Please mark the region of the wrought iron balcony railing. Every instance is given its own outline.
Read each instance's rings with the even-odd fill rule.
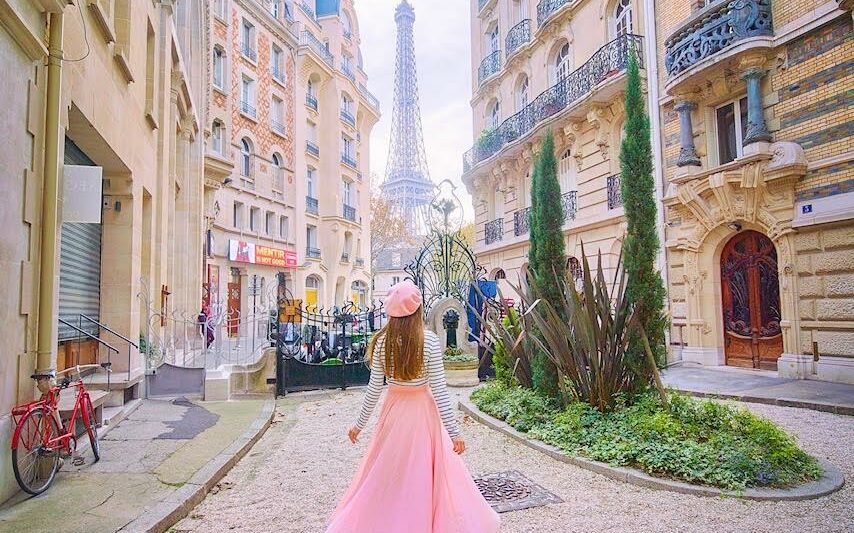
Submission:
[[[306,151],[315,156],[315,157],[319,157],[320,150],[319,149],[318,145],[316,144],[312,141],[306,141]]]
[[[283,84],[286,84],[286,75],[283,67],[273,65],[271,69],[271,74],[274,79]]]
[[[531,40],[531,19],[524,19],[508,31],[505,42],[505,47],[506,55],[508,58],[519,48]]]
[[[350,66],[342,64],[340,71],[349,79],[355,83],[356,79],[355,74]]]
[[[242,51],[242,55],[254,62],[257,62],[257,52],[254,47],[253,47],[248,43],[243,43],[241,51]]]
[[[321,258],[321,251],[318,247],[308,246],[306,250],[306,253],[307,257],[312,258],[318,259]]]
[[[305,46],[309,48],[319,55],[329,66],[333,66],[334,62],[334,58],[332,53],[328,49],[313,33],[305,29],[300,36],[300,46]]]
[[[353,168],[357,168],[357,162],[351,155],[344,153],[345,154],[341,154],[341,162],[346,165]]]
[[[485,224],[485,242],[487,245],[503,240],[503,218],[499,218],[486,223]]]
[[[367,99],[369,103],[374,109],[379,110],[380,106],[379,100],[373,95],[363,83],[359,83],[358,88],[359,92]]]
[[[665,43],[665,64],[668,76],[672,77],[686,70],[706,58],[716,54],[738,42],[751,37],[773,35],[771,0],[739,0],[722,2],[699,11],[691,22],[669,38]]]
[[[627,69],[630,54],[635,54],[639,64],[643,69],[642,36],[627,34],[613,40],[602,47],[583,65],[542,93],[520,111],[507,119],[492,131],[485,133],[469,151],[464,154],[464,172],[469,172],[475,165],[497,153],[507,144],[520,139],[542,122],[567,108],[574,102],[587,95],[601,83]]]
[[[312,95],[308,94],[306,97],[306,104],[307,106],[315,111],[318,111],[318,102],[316,97]]]
[[[317,215],[318,213],[319,204],[318,199],[310,196],[306,196],[306,212]]]
[[[545,21],[549,18],[563,6],[572,2],[574,0],[542,0],[537,6],[537,19],[538,27],[542,27]]]
[[[355,222],[356,220],[356,209],[348,204],[344,203],[343,206],[343,215],[345,219]]]
[[[483,10],[484,6],[489,3],[490,0],[478,0],[478,7],[479,11],[482,10]]]
[[[618,174],[607,177],[607,199],[608,209],[610,210],[618,208],[623,205],[621,191],[621,186],[620,175]]]
[[[341,109],[340,114],[341,120],[355,128],[356,122],[355,118],[349,111]]]
[[[276,120],[271,118],[270,121],[271,129],[278,134],[282,136],[286,136],[286,129],[284,124]]]
[[[257,112],[256,108],[246,101],[240,100],[240,112],[243,114],[248,116],[252,118],[257,118]]]
[[[578,210],[577,199],[577,191],[569,191],[561,195],[561,202],[564,214],[564,223],[575,219]]]
[[[301,1],[303,2],[300,2],[300,7],[303,12],[310,18],[316,20],[316,15],[314,9],[309,6],[305,1]]]
[[[480,85],[487,79],[501,70],[501,50],[496,50],[483,59],[478,69],[478,79]]]
[[[514,232],[515,236],[523,235],[528,233],[530,229],[530,219],[531,207],[526,207],[526,208],[518,210],[514,213]]]

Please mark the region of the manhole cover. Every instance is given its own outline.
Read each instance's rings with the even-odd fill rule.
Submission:
[[[551,503],[563,503],[562,499],[533,482],[517,471],[509,471],[499,473],[483,475],[474,479],[476,485],[489,504],[499,513],[547,505]]]

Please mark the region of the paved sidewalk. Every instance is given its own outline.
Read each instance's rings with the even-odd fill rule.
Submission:
[[[779,378],[774,372],[756,371],[726,367],[675,366],[668,369],[662,374],[665,385],[698,396],[717,396],[750,402],[803,408],[848,415],[854,415],[854,385],[813,380],[802,380]]]
[[[224,402],[193,402],[183,399],[171,400],[145,400],[135,412],[104,435],[101,442],[101,460],[93,465],[91,452],[86,448],[84,465],[74,466],[67,459],[52,487],[40,497],[31,498],[21,492],[0,507],[0,532],[115,532],[144,513],[148,515],[156,504],[177,494],[180,488],[192,483],[191,478],[232,445],[259,419],[265,406],[264,399]]]

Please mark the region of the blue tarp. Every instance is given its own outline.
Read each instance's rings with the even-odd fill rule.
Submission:
[[[477,341],[480,335],[480,322],[472,308],[476,309],[478,316],[483,310],[483,297],[494,299],[497,294],[497,285],[496,281],[479,280],[476,287],[473,283],[470,287],[468,298],[469,307],[467,309],[467,317],[470,330],[469,341]]]

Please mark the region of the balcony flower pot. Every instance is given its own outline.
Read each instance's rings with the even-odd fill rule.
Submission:
[[[478,372],[479,362],[475,354],[464,352],[461,348],[450,347],[445,350],[443,361],[446,377],[447,385],[451,387],[471,387],[479,384]]]

